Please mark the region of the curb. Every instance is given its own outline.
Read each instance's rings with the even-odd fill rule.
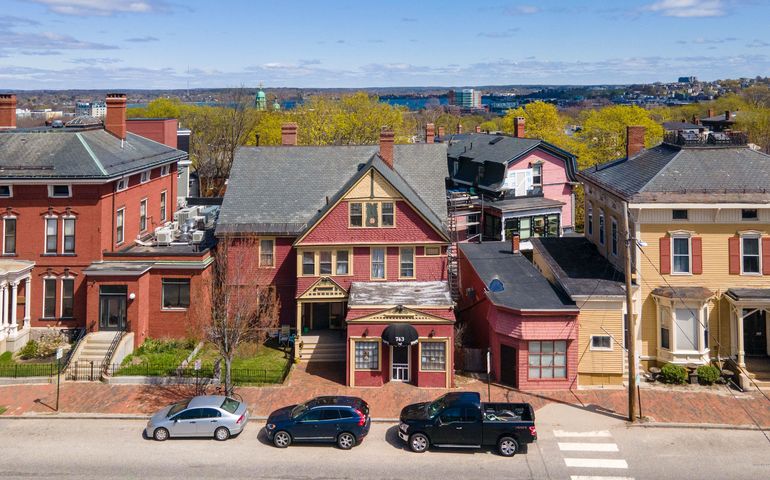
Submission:
[[[687,423],[665,422],[651,422],[649,423],[640,423],[626,424],[632,428],[668,428],[691,429],[702,429],[725,430],[735,430],[758,431],[770,430],[770,427],[761,427],[754,425],[741,425],[719,424],[707,424]]]
[[[140,420],[144,421],[149,420],[150,415],[138,414],[107,414],[85,413],[55,413],[40,413],[16,415],[0,415],[0,420],[43,420],[41,419],[50,420]],[[398,423],[400,419],[394,418],[371,418],[372,423]],[[268,416],[250,416],[249,421],[266,421]]]

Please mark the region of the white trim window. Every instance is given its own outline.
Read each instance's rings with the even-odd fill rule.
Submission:
[[[160,169],[160,174],[161,176],[165,176],[169,174],[170,172],[170,165],[162,165]]]
[[[696,300],[671,299],[663,297],[656,297],[658,304],[658,330],[659,334],[658,345],[658,355],[662,360],[680,362],[695,362],[699,363],[708,360],[708,321],[709,311],[707,302]]]
[[[402,247],[400,250],[400,270],[399,274],[401,278],[415,278],[415,251],[414,247]]]
[[[166,192],[165,190],[161,192],[160,197],[160,221],[164,223],[167,219],[167,190]]]
[[[591,339],[590,348],[591,351],[613,351],[612,342],[612,337],[609,335],[591,335]]]
[[[74,287],[75,279],[72,277],[66,277],[61,279],[61,318],[73,318],[74,314]]]
[[[611,251],[613,256],[618,256],[618,226],[617,222],[614,217],[611,220]]]
[[[43,310],[42,314],[43,318],[55,318],[56,314],[56,286],[57,281],[56,277],[45,277],[43,280]]]
[[[604,246],[606,241],[605,236],[605,218],[604,211],[600,209],[599,216],[599,239],[600,245]]]
[[[691,237],[682,235],[673,235],[671,241],[671,259],[672,263],[671,270],[672,274],[689,274],[692,272]]]
[[[150,175],[151,171],[149,170],[145,170],[140,173],[140,183],[145,183],[149,181],[150,179]]]
[[[17,224],[17,218],[14,216],[3,217],[3,255],[16,255]]]
[[[116,243],[120,244],[124,242],[124,226],[125,212],[125,208],[121,208],[116,211]]]
[[[59,184],[57,185],[48,185],[48,193],[50,198],[68,198],[72,196],[72,189],[71,185],[67,184]]]
[[[128,178],[122,178],[118,180],[117,180],[115,186],[116,184],[116,191],[118,192],[126,190],[128,187]]]
[[[741,235],[741,274],[748,275],[757,275],[761,274],[761,240],[759,235],[753,234]]]
[[[385,248],[378,247],[376,248],[371,248],[370,254],[371,256],[371,267],[370,274],[372,279],[386,279],[386,273],[385,267],[386,263],[385,256]]]
[[[13,197],[13,189],[12,185],[4,184],[5,185],[0,185],[0,198],[9,198]]]
[[[63,247],[62,252],[69,254],[75,254],[76,236],[76,218],[71,216],[69,217],[63,217],[63,227],[62,231],[63,241]]]
[[[543,163],[533,163],[531,169],[532,167],[532,188],[541,188],[542,190],[543,184]]]
[[[701,329],[698,320],[697,309],[683,308],[675,308],[674,311],[675,318],[674,318],[676,330],[676,343],[675,347],[677,351],[699,351],[699,341]]]
[[[146,198],[140,201],[140,205],[139,212],[140,210],[139,221],[139,231],[144,232],[147,228],[147,200]]]
[[[259,263],[260,267],[275,267],[274,258],[274,248],[275,244],[273,239],[260,239],[260,258]]]
[[[45,217],[45,254],[57,254],[58,238],[58,217]]]
[[[591,203],[589,201],[587,208],[587,232],[589,236],[593,236],[593,207]]]
[[[563,340],[556,341],[528,341],[528,378],[533,379],[549,379],[560,378],[562,379],[567,377],[567,342]]]

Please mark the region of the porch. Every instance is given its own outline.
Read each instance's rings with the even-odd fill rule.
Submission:
[[[6,350],[16,351],[25,345],[30,331],[31,307],[31,273],[34,266],[34,262],[19,260],[0,260],[0,353]],[[24,309],[22,322],[19,326],[18,302],[20,290],[23,291],[23,299]]]
[[[726,297],[731,307],[731,327],[733,335],[732,347],[736,361],[750,379],[765,387],[770,387],[770,340],[768,336],[770,317],[770,289],[731,289],[726,292]]]

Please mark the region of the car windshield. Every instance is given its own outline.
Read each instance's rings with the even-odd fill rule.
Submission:
[[[188,404],[189,404],[189,400],[177,403],[171,406],[171,407],[166,417],[170,417],[178,413],[187,408]]]
[[[240,405],[238,401],[228,397],[226,397],[221,406],[221,409],[226,411],[232,414],[234,414]]]
[[[291,416],[294,420],[300,416],[307,411],[309,407],[307,403],[303,403],[296,406],[292,409]]]
[[[428,405],[427,410],[429,417],[433,417],[444,408],[445,405],[443,396]]]

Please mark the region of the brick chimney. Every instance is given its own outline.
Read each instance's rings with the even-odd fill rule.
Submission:
[[[462,134],[463,132],[463,127],[461,123],[458,123],[457,126],[456,133],[458,134]]]
[[[425,142],[428,144],[433,144],[435,140],[435,125],[432,123],[431,123],[426,124],[425,132],[426,130],[425,138]]]
[[[388,166],[393,170],[394,154],[394,132],[386,127],[383,127],[380,134],[379,146],[380,148],[379,155]]]
[[[522,117],[516,117],[514,120],[514,137],[519,138],[525,138],[525,119]]]
[[[729,121],[731,118],[731,114],[729,110],[727,110],[724,112],[725,116],[725,120]]]
[[[481,133],[481,129],[480,125],[477,125],[475,128],[475,132],[477,133]]]
[[[16,112],[17,102],[15,94],[0,94],[0,129],[16,129]]]
[[[644,149],[645,130],[645,126],[627,126],[626,153],[626,157],[629,158]]]
[[[282,146],[297,146],[297,130],[298,128],[296,123],[290,122],[291,123],[282,124],[281,129],[281,142]]]
[[[441,126],[439,126],[438,129],[438,136],[442,138],[445,136],[445,127]]]
[[[104,124],[105,130],[121,140],[125,140],[127,128],[126,125],[126,94],[120,93],[111,93],[107,94],[106,101],[107,110]]]
[[[520,253],[520,236],[517,234],[513,234],[511,237],[511,250],[513,254],[517,254]]]
[[[707,112],[707,117],[713,117],[714,115],[714,110],[711,108],[709,108]]]

